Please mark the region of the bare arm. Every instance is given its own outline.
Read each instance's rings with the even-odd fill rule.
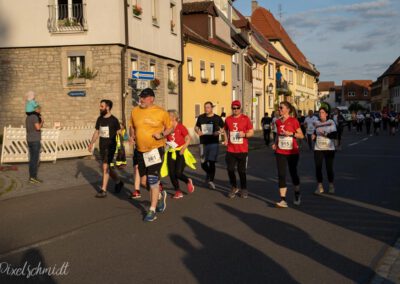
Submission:
[[[92,152],[94,143],[96,142],[99,136],[99,130],[95,130],[92,137],[91,141],[88,147],[89,152]]]

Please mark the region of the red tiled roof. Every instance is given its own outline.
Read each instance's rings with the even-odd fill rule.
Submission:
[[[321,91],[329,91],[335,88],[335,83],[332,81],[322,81],[318,83],[318,90]]]
[[[400,75],[400,57],[398,57],[395,61],[379,78],[380,78],[392,75]]]
[[[266,63],[267,61],[267,59],[256,50],[252,47],[250,47],[248,51],[249,55],[256,61],[260,62],[261,63]]]
[[[371,86],[371,84],[374,82],[371,80],[343,80],[342,83],[343,88],[353,88],[351,87],[365,88],[369,90],[370,90]]]
[[[235,27],[238,28],[249,28],[249,20],[244,17],[236,8],[232,7],[234,12],[235,12],[239,19],[238,20],[234,20],[232,21]]]
[[[289,36],[286,31],[282,26],[269,11],[264,8],[260,7],[252,13],[251,20],[252,24],[256,26],[263,35],[270,40],[280,40],[290,55],[299,66],[306,70],[315,74],[319,74],[308,62],[306,58]]]
[[[206,39],[185,25],[183,25],[183,35],[196,42],[204,45],[216,48],[222,51],[230,54],[234,54],[236,51],[233,49],[227,44],[221,40],[217,38],[214,38]]]

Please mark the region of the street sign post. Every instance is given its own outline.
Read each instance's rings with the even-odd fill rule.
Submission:
[[[133,70],[132,73],[132,79],[143,80],[154,80],[154,72],[144,71]]]

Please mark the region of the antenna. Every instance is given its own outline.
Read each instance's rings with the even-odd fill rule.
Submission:
[[[283,4],[279,3],[278,7],[278,11],[279,21],[280,27],[282,30],[282,26],[281,22],[282,24],[282,19],[284,14],[283,10],[282,5]]]

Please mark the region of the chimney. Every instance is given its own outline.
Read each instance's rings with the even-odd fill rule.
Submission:
[[[256,9],[258,8],[258,1],[254,0],[252,0],[251,5],[252,3],[252,14],[255,10]]]

